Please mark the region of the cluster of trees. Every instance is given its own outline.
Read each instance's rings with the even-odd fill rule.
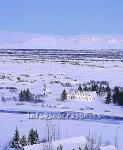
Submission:
[[[92,82],[82,84],[84,85],[79,84],[78,90],[81,91],[96,91],[97,94],[100,95],[108,91],[110,87],[109,87],[108,83],[106,84],[101,83],[103,82],[98,82],[94,81]]]
[[[29,132],[28,137],[27,139],[25,135],[22,136],[22,138],[20,138],[19,132],[17,128],[16,127],[15,133],[11,142],[10,143],[11,148],[22,149],[24,148],[22,147],[29,145],[38,144],[39,142],[39,136],[37,130],[31,129]]]
[[[33,99],[33,95],[30,91],[29,89],[25,90],[21,90],[20,94],[19,95],[19,100],[20,102],[27,101],[32,101]]]
[[[105,103],[108,104],[112,102],[115,104],[118,104],[119,106],[123,106],[123,91],[120,89],[122,88],[117,86],[113,88],[115,89],[111,90],[109,87],[109,91],[108,89],[107,95],[105,99]]]
[[[120,106],[123,106],[123,90],[122,88],[117,86],[115,87],[113,88],[115,89],[111,89],[108,83],[109,82],[104,83],[100,82],[102,83],[94,82],[94,81],[90,83],[88,87],[85,83],[83,86],[79,85],[78,90],[81,91],[96,91],[97,94],[100,95],[103,93],[107,94],[106,95],[105,99],[105,103],[108,104],[112,103],[117,104]]]

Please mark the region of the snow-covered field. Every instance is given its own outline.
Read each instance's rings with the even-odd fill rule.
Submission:
[[[12,60],[6,56],[6,60],[4,61],[1,55],[0,64],[0,98],[5,97],[10,99],[6,102],[0,102],[0,110],[4,109],[11,110],[15,109],[18,110],[33,110],[40,111],[44,110],[63,111],[63,110],[70,111],[68,110],[77,111],[81,111],[94,113],[98,113],[112,115],[123,116],[123,108],[112,104],[108,105],[104,104],[103,98],[98,97],[96,101],[92,102],[84,102],[77,100],[71,100],[64,102],[59,101],[60,96],[63,89],[69,90],[70,87],[65,87],[61,84],[69,83],[73,86],[75,86],[79,83],[87,82],[91,80],[100,81],[104,80],[109,81],[111,87],[117,86],[123,86],[123,79],[122,81],[123,74],[123,63],[120,61],[92,61],[86,60],[80,61],[76,64],[71,61],[69,62],[43,61],[30,61]],[[119,146],[119,150],[123,150],[122,138],[123,140],[123,122],[112,122],[108,121],[104,122],[94,121],[80,120],[59,120],[55,119],[57,120],[52,120],[53,123],[59,125],[60,133],[60,139],[62,139],[79,136],[86,136],[90,132],[94,137],[101,136],[104,143],[114,144],[115,139],[117,134],[117,138]],[[46,138],[46,128],[47,120],[33,119],[28,119],[28,114],[20,114],[6,113],[0,112],[0,150],[2,150],[12,137],[17,126],[21,135],[25,134],[27,137],[28,131],[32,128],[37,129],[40,136],[42,140]],[[26,103],[22,105],[17,104],[17,102],[12,100],[13,96],[17,101],[18,95],[21,89],[25,89],[29,88],[32,93],[37,94],[42,94],[44,82],[46,84],[51,93],[50,97],[44,98],[45,102],[43,108],[41,103],[37,104],[30,103]],[[5,87],[14,87],[14,89],[7,88]],[[94,108],[91,110],[87,108]]]
[[[59,125],[60,133],[60,139],[70,138],[71,137],[84,136],[88,135],[89,131],[94,137],[98,137],[101,136],[104,143],[114,144],[116,133],[118,137],[119,147],[122,150],[123,147],[122,142],[123,135],[122,132],[123,128],[123,124],[118,123],[120,124],[104,123],[95,122],[91,121],[92,122],[86,121],[80,121],[62,120],[53,120],[52,122],[57,125],[58,124]],[[11,139],[15,130],[16,127],[18,127],[21,137],[24,133],[27,137],[30,129],[31,128],[38,129],[38,132],[40,136],[40,139],[45,139],[46,137],[46,127],[47,121],[45,120],[33,120],[35,119],[29,120],[28,117],[29,116],[17,114],[7,114],[1,113],[0,115],[0,119],[3,120],[0,124],[0,138],[1,148],[2,150],[2,146],[6,145],[7,141]]]

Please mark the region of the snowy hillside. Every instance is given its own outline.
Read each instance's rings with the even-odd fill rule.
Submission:
[[[87,142],[85,137],[72,137],[74,138],[69,138],[61,140],[54,141],[47,143],[40,144],[36,144],[31,146],[28,146],[24,147],[24,150],[41,150],[45,149],[49,147],[51,147],[54,149],[52,150],[57,150],[57,148],[61,145],[62,145],[64,150],[70,150],[74,148],[74,149],[78,149],[80,146],[82,150],[84,149]]]

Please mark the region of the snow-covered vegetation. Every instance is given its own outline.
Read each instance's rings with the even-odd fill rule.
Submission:
[[[26,146],[25,150],[29,150],[38,149],[42,145],[52,141],[57,148],[61,144],[64,149],[72,150],[78,148],[70,142],[76,138],[82,137],[88,141],[85,145],[90,141],[90,137],[86,137],[90,132],[92,136],[91,140],[97,140],[101,138],[100,150],[108,148],[108,147],[112,150],[116,148],[119,150],[123,150],[122,137],[123,126],[122,90],[123,82],[122,78],[123,74],[123,65],[122,60],[117,56],[115,59],[114,55],[118,53],[114,51],[113,55],[100,52],[96,53],[87,51],[87,56],[81,54],[81,58],[77,59],[77,55],[71,54],[67,61],[67,57],[64,50],[61,54],[61,58],[57,58],[54,51],[54,55],[48,51],[47,56],[40,51],[31,51],[27,53],[26,51],[8,50],[9,53],[0,55],[0,121],[1,119],[0,128],[0,149],[6,149],[10,146],[13,139],[14,131],[16,135],[16,139],[20,138],[21,145]],[[77,118],[72,117],[60,119],[56,117],[42,119],[38,118],[29,118],[29,114],[41,113],[62,114],[70,113],[71,116],[80,113],[89,117]],[[37,140],[28,145],[29,132],[39,134]],[[49,127],[48,121],[51,120],[50,130],[52,128],[53,138],[47,136]],[[67,148],[65,145],[67,138],[70,143],[71,147]],[[97,150],[95,147],[90,150]],[[72,60],[73,55],[74,59]]]

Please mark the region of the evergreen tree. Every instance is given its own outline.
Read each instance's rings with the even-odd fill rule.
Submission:
[[[116,86],[114,89],[113,98],[113,102],[116,103],[117,103],[119,98],[120,92],[119,87]]]
[[[119,106],[123,106],[123,92],[121,91],[120,90],[117,102]]]
[[[28,138],[28,142],[31,146],[32,145],[34,144],[34,130],[32,128],[29,132]]]
[[[123,91],[120,90],[120,87],[115,86],[117,87],[114,88],[113,97],[113,102],[119,104],[117,105],[123,106]]]
[[[83,85],[83,89],[84,91],[88,91],[88,89],[86,85]]]
[[[79,85],[78,89],[81,93],[82,89],[82,87],[83,86]]]
[[[98,88],[98,92],[97,92],[99,95],[105,93],[106,91],[105,87],[102,85],[101,84]]]
[[[16,128],[14,136],[11,142],[12,149],[13,148],[20,148],[20,141],[19,132],[17,128]]]
[[[31,101],[32,99],[32,95],[29,89],[28,88],[25,92],[25,95],[26,101]]]
[[[91,91],[97,91],[97,87],[98,87],[96,83],[93,83],[91,89]]]
[[[57,148],[57,150],[63,150],[63,146],[60,144]]]
[[[89,150],[88,146],[86,145],[88,144],[86,144],[84,149],[82,150]]]
[[[39,137],[37,131],[38,130],[35,130],[31,129],[28,136],[28,143],[31,145],[40,143],[39,142]]]
[[[22,101],[20,102],[24,101],[23,93],[22,89],[19,95],[19,101]]]
[[[26,90],[23,90],[23,97],[24,101],[27,101]]]
[[[20,143],[22,147],[28,145],[27,139],[26,138],[24,134],[20,140]]]
[[[109,86],[110,85],[107,85],[106,90],[106,92],[111,92],[111,90]]]
[[[61,95],[61,99],[64,100],[68,99],[67,98],[67,93],[65,89],[64,89]]]
[[[34,133],[34,144],[38,144],[39,142],[39,136],[37,130],[35,130]]]
[[[110,104],[112,100],[111,90],[110,92],[109,90],[105,99],[105,103],[108,104]]]

